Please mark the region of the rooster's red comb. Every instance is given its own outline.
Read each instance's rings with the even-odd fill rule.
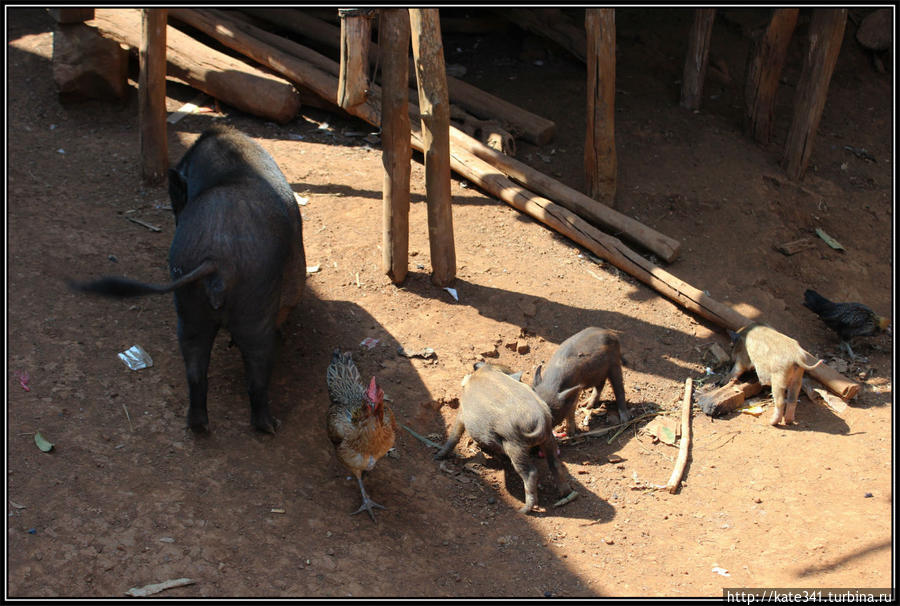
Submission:
[[[366,396],[371,402],[376,404],[382,401],[383,397],[383,390],[377,386],[375,377],[373,376],[371,380],[368,388],[366,392]]]

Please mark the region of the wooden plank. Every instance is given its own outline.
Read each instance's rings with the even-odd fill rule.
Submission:
[[[142,9],[142,39],[140,52],[139,100],[141,158],[142,162],[141,171],[143,181],[149,185],[157,185],[164,182],[167,176],[168,166],[167,132],[166,121],[166,27],[167,13],[166,9]]]
[[[452,282],[456,273],[456,262],[450,190],[450,178],[449,99],[438,9],[409,9],[412,46],[419,93],[419,102],[425,159],[426,195],[433,284],[445,286]]]
[[[794,99],[794,115],[788,135],[782,164],[788,176],[793,179],[801,179],[807,168],[816,134],[826,101],[830,81],[841,47],[847,16],[847,9],[814,9],[809,28],[809,49],[806,55]]]
[[[777,89],[787,54],[788,47],[796,25],[799,9],[795,8],[775,8],[770,22],[761,39],[753,40],[747,74],[745,92],[745,132],[755,140],[764,145],[770,142],[774,121],[774,110]]]
[[[239,110],[279,123],[285,123],[295,118],[300,108],[300,95],[293,85],[285,80],[202,44],[172,26],[167,26],[166,31],[167,74]],[[106,36],[136,51],[141,46],[141,9],[97,9],[94,19],[88,23],[102,32]],[[169,16],[174,17],[170,8]]]
[[[707,66],[712,28],[715,16],[715,9],[695,9],[694,16],[689,36],[687,56],[685,62],[682,81],[681,106],[693,110],[699,109]]]
[[[339,9],[339,14],[341,18],[340,37],[340,66],[337,104],[344,109],[364,102],[369,87],[367,74],[369,49],[371,37],[371,20],[374,13],[374,9]]]
[[[384,170],[383,191],[383,270],[395,284],[403,283],[408,273],[408,257],[411,156],[409,107],[407,91],[410,39],[409,14],[406,9],[381,9],[379,35],[382,42],[383,62],[382,82],[382,162]]]
[[[482,119],[494,119],[506,125],[517,136],[538,145],[543,145],[552,140],[555,135],[556,126],[554,122],[530,112],[503,99],[480,89],[462,80],[448,76],[447,84],[450,101]],[[340,29],[312,16],[305,11],[294,9],[262,8],[243,8],[242,12],[278,25],[336,50],[340,43]],[[370,65],[378,61],[379,49],[378,45],[373,43],[370,48]],[[415,86],[415,70],[410,70],[410,85]]]
[[[584,158],[587,195],[611,207],[615,206],[617,167],[617,158],[615,146],[615,86],[616,64],[615,9],[599,9],[587,8],[585,14],[585,25],[587,44],[587,101]]]

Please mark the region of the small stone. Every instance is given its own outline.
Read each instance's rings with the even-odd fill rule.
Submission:
[[[871,498],[874,496],[873,493],[869,492],[867,492],[864,494],[864,498]]]

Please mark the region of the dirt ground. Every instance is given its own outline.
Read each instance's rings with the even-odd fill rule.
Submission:
[[[714,421],[695,408],[690,462],[677,495],[651,489],[668,481],[678,449],[652,439],[643,420],[613,439],[591,438],[563,445],[561,455],[580,497],[561,508],[543,462],[539,512],[522,516],[523,485],[508,463],[485,456],[465,439],[444,465],[432,460],[433,451],[401,429],[393,452],[365,480],[372,497],[386,506],[377,519],[349,515],[359,504],[358,486],[338,462],[325,433],[325,371],[334,347],[351,350],[364,377],[378,376],[401,423],[441,441],[454,417],[461,378],[485,355],[524,372],[525,382],[570,334],[592,324],[622,331],[627,401],[635,415],[661,410],[678,419],[685,378],[706,379],[705,344],[729,345],[727,334],[454,175],[452,188],[459,301],[431,283],[421,155],[413,161],[409,278],[398,288],[381,272],[381,145],[358,134],[375,128],[306,106],[295,121],[281,127],[229,109],[189,116],[169,128],[169,154],[173,164],[205,127],[220,119],[246,131],[274,156],[297,193],[310,201],[302,209],[309,276],[304,301],[290,318],[270,389],[273,412],[284,422],[274,437],[251,429],[241,356],[223,331],[214,348],[209,380],[211,434],[198,437],[185,428],[187,389],[170,296],[114,302],[67,291],[65,279],[114,274],[155,282],[168,281],[167,253],[174,227],[166,189],[140,185],[137,102],[60,104],[51,75],[53,21],[42,9],[9,9],[7,28],[7,596],[121,596],[130,588],[187,576],[196,583],[159,594],[166,597],[287,597],[484,596],[491,597],[720,596],[726,587],[892,587],[892,335],[883,334],[858,347],[869,363],[842,362],[836,337],[801,303],[806,287],[837,300],[859,300],[892,318],[893,254],[892,68],[879,74],[849,23],[805,180],[792,183],[778,165],[790,122],[808,18],[802,15],[779,92],[773,145],[763,149],[742,135],[740,124],[747,23],[760,15],[756,10],[721,10],[713,31],[711,71],[699,113],[681,109],[678,97],[690,12],[676,9],[617,9],[617,209],[684,243],[680,258],[664,268],[691,284],[798,339],[803,346],[861,382],[860,394],[841,415],[801,395],[796,426],[771,428],[765,418],[735,413]],[[541,148],[518,141],[518,158],[576,188],[583,188],[584,66],[550,43],[511,28],[502,34],[446,34],[446,62],[468,68],[464,79],[557,122],[557,138]],[[131,372],[116,355],[138,343],[154,358],[152,368]],[[803,237],[815,238],[816,247],[787,257],[774,246]],[[174,111],[197,93],[171,81],[167,109]],[[401,358],[398,349],[434,348],[437,360]],[[846,249],[836,251],[814,236],[819,227]],[[47,454],[34,445],[38,431],[56,446]],[[604,427],[604,414],[592,415],[590,429]],[[128,218],[159,226],[155,233]],[[767,390],[758,401],[772,407]],[[600,401],[612,404],[609,386]]]

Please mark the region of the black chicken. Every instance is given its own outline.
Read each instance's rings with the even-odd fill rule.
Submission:
[[[827,326],[836,332],[841,340],[841,347],[846,350],[852,359],[857,359],[850,346],[850,341],[856,337],[871,336],[886,329],[890,323],[887,318],[878,315],[870,308],[863,304],[855,302],[832,302],[811,289],[807,289],[804,294],[804,306],[814,311]]]

